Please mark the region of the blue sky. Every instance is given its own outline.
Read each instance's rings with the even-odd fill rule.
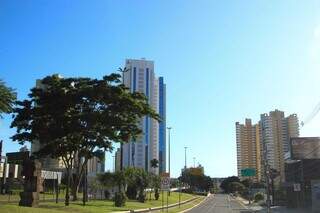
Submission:
[[[167,115],[168,125],[173,127],[172,134],[172,175],[177,176],[184,164],[184,146],[188,146],[188,164],[193,165],[193,157],[205,167],[205,171],[208,175],[221,177],[236,174],[235,122],[249,117],[257,121],[260,114],[277,108],[286,112],[286,114],[295,113],[303,120],[320,100],[320,1],[273,0],[249,1],[180,0],[174,1],[146,1],[94,0],[90,1],[40,0],[27,1],[0,0],[0,78],[17,90],[19,99],[25,98],[30,88],[35,85],[35,80],[57,72],[65,76],[86,76],[99,78],[116,70],[123,65],[126,58],[146,58],[155,61],[155,70],[158,76],[164,76],[167,86]],[[0,123],[0,138],[5,140],[5,151],[16,151],[20,145],[11,142],[9,138],[15,131],[9,128],[11,116],[6,116]],[[307,136],[320,136],[320,115],[300,130],[301,134]],[[112,161],[109,153],[107,167],[111,168]]]

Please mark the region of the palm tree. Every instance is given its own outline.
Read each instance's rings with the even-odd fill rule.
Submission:
[[[157,159],[153,159],[150,161],[151,167],[155,169],[159,167],[159,161]]]
[[[152,188],[154,188],[155,196],[156,200],[158,200],[158,194],[159,192],[158,193],[157,181],[157,177],[159,176],[155,175],[150,175],[150,177]],[[159,167],[159,161],[156,159],[152,159],[150,162],[151,166],[154,170]],[[151,193],[152,193],[150,189],[150,195],[149,199],[151,200]],[[156,173],[155,171],[154,174]]]
[[[8,113],[12,111],[12,106],[14,102],[16,99],[16,94],[15,94],[13,89],[9,87],[6,86],[4,82],[0,78],[0,118],[2,113]]]

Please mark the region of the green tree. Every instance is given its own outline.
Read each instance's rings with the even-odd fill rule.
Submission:
[[[220,186],[220,187],[225,193],[229,193],[233,191],[230,190],[229,184],[233,182],[240,182],[240,179],[236,176],[230,176],[223,180]]]
[[[208,191],[213,187],[213,183],[210,176],[207,176],[202,173],[195,173],[188,169],[187,169],[183,171],[181,176],[177,179],[180,179],[178,180],[190,186],[190,190],[194,192],[198,190],[204,191]]]
[[[244,192],[246,188],[242,183],[238,182],[233,182],[229,183],[229,188],[230,192],[234,192],[232,193],[236,192],[240,193]]]
[[[145,202],[146,198],[145,188],[146,189],[148,187],[150,178],[149,180],[148,174],[145,170],[141,169],[139,169],[138,172],[137,181],[137,185],[139,190],[138,199],[139,202]]]
[[[150,163],[153,170],[153,174],[150,173],[149,175],[150,193],[149,199],[151,200],[152,189],[153,189],[155,194],[156,200],[157,200],[159,192],[159,190],[157,190],[161,187],[157,188],[156,186],[156,182],[153,181],[157,181],[156,176],[158,176],[154,174],[156,174],[156,168],[160,167],[159,166],[159,160],[155,159],[151,159],[153,160],[150,160]]]
[[[0,80],[0,116],[1,118],[1,114],[6,113],[10,113],[12,110],[13,105],[15,100],[16,100],[16,95],[13,89],[5,85],[4,81]]]
[[[100,183],[106,187],[110,188],[111,187],[115,186],[115,182],[114,178],[113,173],[107,172],[100,174],[97,175],[97,179]]]
[[[98,181],[104,185],[106,187],[112,187],[117,186],[118,190],[116,193],[114,198],[115,206],[119,207],[124,206],[126,201],[126,197],[124,191],[124,189],[126,185],[128,182],[128,180],[124,171],[116,171],[115,173],[105,172],[107,173],[99,174],[98,177]]]
[[[129,167],[124,170],[125,175],[127,179],[127,189],[126,193],[129,199],[135,199],[138,197],[139,202],[144,202],[146,197],[145,193],[145,189],[150,185],[150,181],[149,174],[144,170],[140,168]]]
[[[112,151],[114,142],[126,143],[130,139],[135,140],[142,132],[139,126],[139,120],[145,116],[149,116],[159,121],[159,117],[149,105],[145,96],[140,93],[132,93],[122,84],[120,84],[120,75],[116,74],[112,74],[100,80],[87,78],[61,78],[56,75],[46,77],[41,81],[42,87],[32,89],[28,99],[17,102],[17,106],[14,110],[14,119],[10,127],[16,127],[17,133],[11,138],[22,144],[27,141],[31,142],[38,141],[41,148],[35,155],[40,158],[42,157],[61,158],[66,168],[68,177],[66,193],[66,205],[69,205],[69,193],[71,170],[73,167],[77,172],[77,179],[72,181],[78,187],[73,187],[75,197],[83,173],[89,159],[95,156],[97,150]]]
[[[129,199],[135,199],[137,198],[138,190],[137,179],[139,174],[138,172],[138,168],[130,167],[129,167],[125,169],[125,173],[127,180],[127,187],[126,194]]]
[[[160,199],[159,198],[159,194],[160,196],[159,192],[161,185],[161,177],[159,175],[153,174],[149,174],[150,178],[150,188],[153,188],[155,199],[156,200]]]

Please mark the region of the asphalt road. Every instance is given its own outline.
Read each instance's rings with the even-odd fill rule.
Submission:
[[[203,202],[198,206],[187,212],[190,213],[249,213],[253,211],[248,210],[236,200],[230,196],[225,194],[217,194],[215,195],[211,195]]]

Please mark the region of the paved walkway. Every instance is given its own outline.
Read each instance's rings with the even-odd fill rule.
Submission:
[[[274,206],[272,207],[271,208],[271,213],[312,213],[312,211],[308,209],[289,209],[285,207],[281,206]],[[246,207],[254,212],[259,213],[267,213],[266,208],[253,203],[254,204],[249,205],[249,201],[244,199],[240,197],[235,198],[238,200],[246,206]]]

